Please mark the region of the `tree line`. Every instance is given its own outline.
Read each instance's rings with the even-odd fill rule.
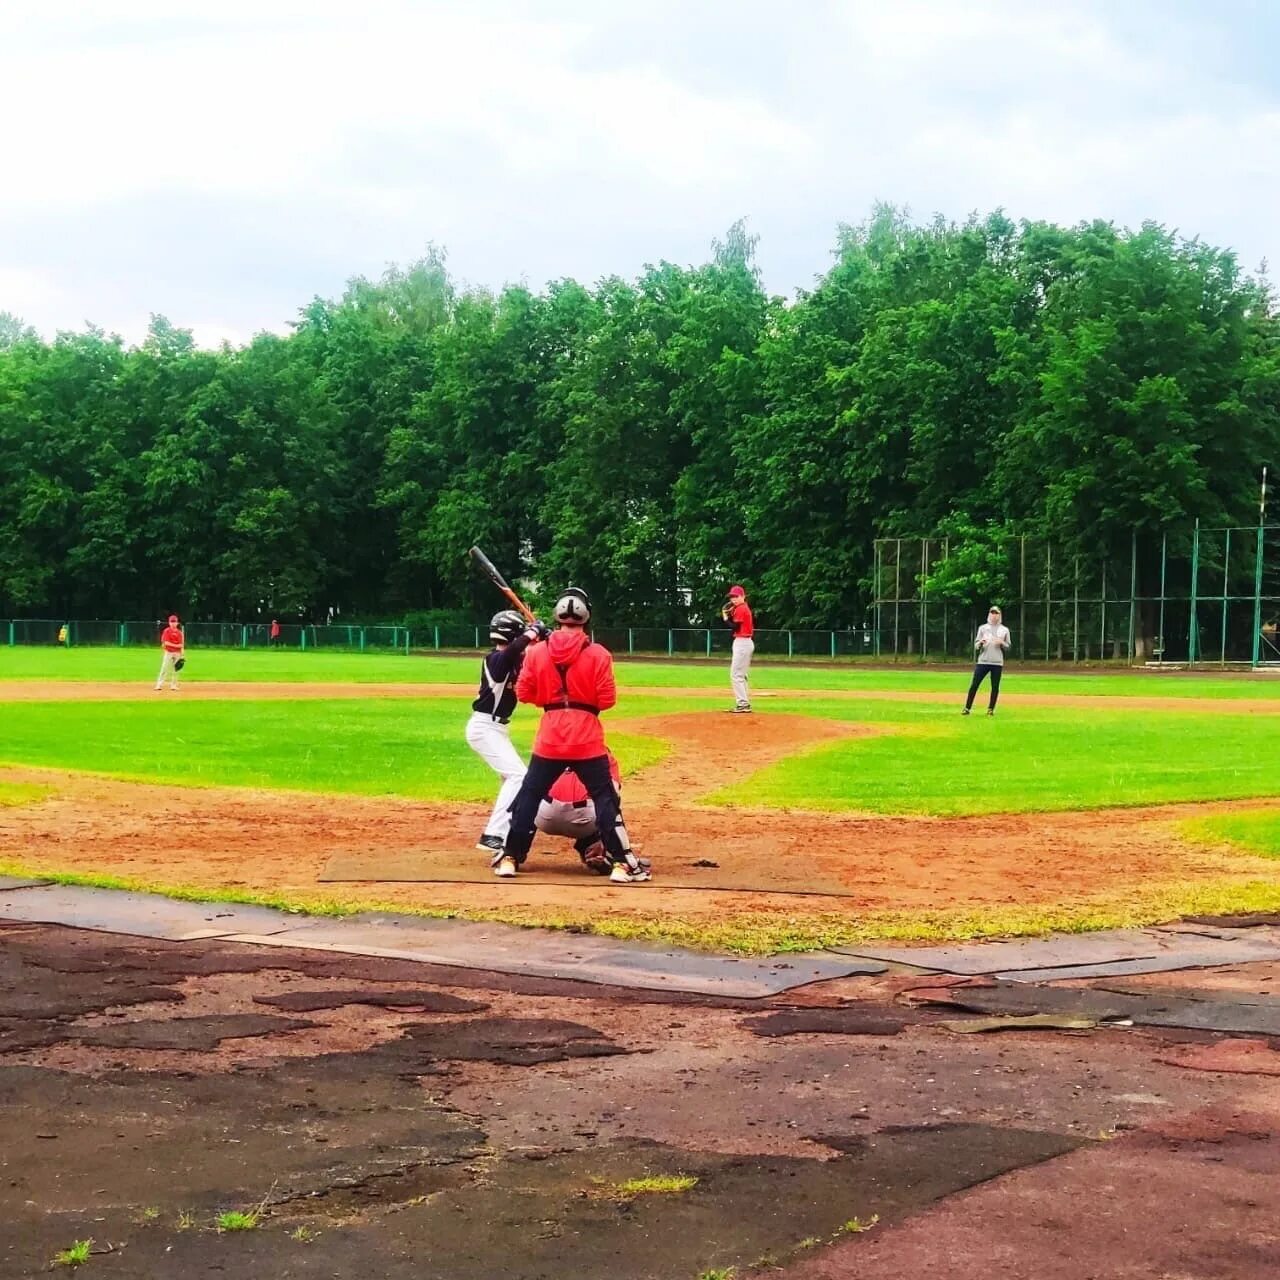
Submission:
[[[483,616],[498,603],[465,561],[473,542],[536,593],[571,580],[589,588],[603,618],[668,626],[715,613],[728,583],[743,581],[770,626],[858,626],[865,615],[875,536],[947,533],[980,546],[1012,531],[1037,535],[1081,557],[1127,556],[1132,533],[1256,521],[1259,468],[1280,463],[1280,321],[1264,274],[1246,275],[1232,254],[1150,224],[1131,231],[1098,221],[1069,228],[993,215],[920,225],[883,205],[862,225],[841,227],[830,270],[791,300],[767,296],[754,262],[755,240],[735,224],[701,267],[650,266],[638,279],[460,290],[439,253],[304,307],[286,337],[262,333],[246,346],[208,351],[160,316],[136,348],[94,327],[46,341],[0,312],[0,616],[254,618],[323,619],[332,605],[346,617]]]

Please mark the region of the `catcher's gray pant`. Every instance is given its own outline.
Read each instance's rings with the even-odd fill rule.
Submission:
[[[732,644],[731,682],[737,706],[744,707],[750,705],[749,680],[749,671],[755,643],[752,638],[736,637]]]
[[[526,773],[526,767],[510,740],[509,726],[493,719],[490,715],[475,711],[468,721],[465,732],[466,742],[502,779],[496,802],[483,833],[505,840],[510,828],[510,808],[518,793]]]
[[[179,677],[174,665],[182,654],[165,651],[163,655],[162,662],[156,682],[155,689],[161,689],[166,678],[170,680],[171,688],[177,688]]]
[[[589,800],[580,804],[544,799],[540,805],[535,820],[537,830],[549,835],[563,836],[576,841],[596,836],[596,816],[594,804]]]

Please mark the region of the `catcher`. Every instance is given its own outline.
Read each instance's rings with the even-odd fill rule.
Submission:
[[[547,835],[563,836],[572,840],[585,868],[600,875],[610,875],[612,865],[598,830],[594,805],[585,787],[573,771],[566,767],[540,803],[535,820],[536,830]],[[616,791],[621,792],[620,770],[612,752],[608,752],[609,771]],[[646,867],[650,864],[645,859],[638,857],[637,862]]]

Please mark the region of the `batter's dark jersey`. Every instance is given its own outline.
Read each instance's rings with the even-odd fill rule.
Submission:
[[[478,695],[471,708],[504,723],[510,720],[516,705],[515,682],[522,664],[525,650],[531,642],[531,637],[525,632],[502,648],[494,648],[483,660]]]

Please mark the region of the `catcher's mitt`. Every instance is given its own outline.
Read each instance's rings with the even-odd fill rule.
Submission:
[[[185,657],[179,657],[174,664],[174,671],[181,671],[185,667],[186,661]]]
[[[598,839],[587,848],[579,850],[579,855],[585,868],[599,875],[609,875],[612,865],[602,842]]]

